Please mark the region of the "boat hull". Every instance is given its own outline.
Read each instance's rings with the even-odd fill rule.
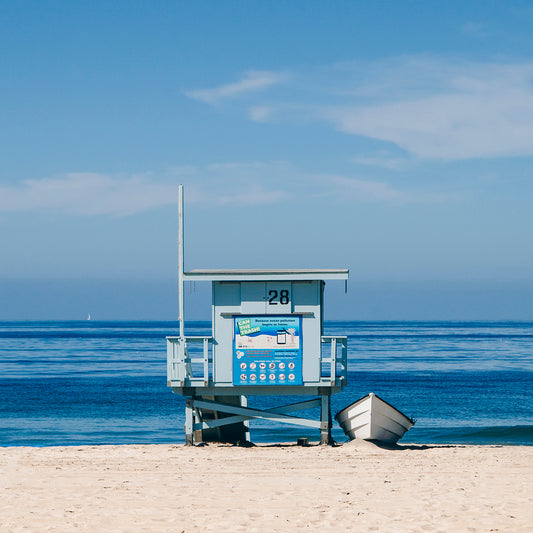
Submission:
[[[343,430],[350,440],[357,438],[365,440],[374,440],[389,443],[395,443],[413,426],[414,421],[373,393],[370,394],[351,404],[339,412],[335,417]]]

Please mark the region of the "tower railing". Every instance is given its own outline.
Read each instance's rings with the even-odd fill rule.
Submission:
[[[198,386],[209,386],[210,378],[212,374],[211,366],[212,364],[212,354],[213,338],[210,336],[188,336],[186,337],[167,337],[167,378],[170,384],[174,385],[176,381],[180,387],[195,385]]]
[[[321,354],[321,379],[328,379],[334,387],[339,381],[344,381],[346,384],[348,367],[347,360],[347,337],[343,336],[321,336],[322,347]],[[326,348],[329,344],[330,349]]]
[[[190,336],[182,337],[167,337],[167,378],[170,386],[178,387],[199,386],[210,386],[212,378],[212,367],[214,338],[210,336]],[[347,379],[347,337],[341,336],[321,336],[320,376],[319,385],[343,386]]]

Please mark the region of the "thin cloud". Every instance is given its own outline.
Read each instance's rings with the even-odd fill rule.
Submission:
[[[403,102],[362,107],[335,107],[323,111],[323,117],[332,122],[338,130],[351,134],[364,136],[391,142],[419,158],[460,159],[533,154],[533,92],[514,88],[495,93],[474,91],[469,93],[444,95]]]
[[[385,151],[379,151],[366,155],[360,155],[352,158],[351,160],[355,163],[359,165],[384,168],[397,171],[404,170],[410,161],[410,160],[407,156],[402,157],[394,156]]]
[[[329,124],[338,131],[394,144],[412,156],[421,159],[456,160],[474,158],[528,156],[533,154],[533,63],[508,61],[470,62],[426,55],[394,57],[374,63],[345,62],[292,74],[285,85],[265,102],[259,95],[254,95],[254,102],[247,100],[243,109],[251,120],[259,123],[272,121],[301,124],[317,121]],[[279,74],[267,73],[263,76],[257,74],[245,78],[237,83],[206,91],[195,91],[196,97],[211,103],[280,81]]]
[[[352,193],[362,199],[396,201],[404,202],[409,199],[409,195],[405,192],[393,189],[387,183],[349,178],[338,176],[332,176],[330,179],[331,183],[347,191]]]
[[[252,106],[249,110],[249,115],[252,121],[257,122],[267,122],[271,117],[274,113],[274,111],[271,107],[265,106]]]
[[[286,80],[286,75],[274,72],[266,71],[248,71],[239,81],[210,89],[206,89],[190,91],[186,93],[188,97],[202,101],[209,104],[215,104],[224,99],[237,97],[249,92],[258,91],[282,82]]]
[[[177,202],[177,185],[181,183],[186,186],[186,202],[210,208],[234,206],[255,206],[285,203],[296,197],[300,199],[320,197],[331,198],[333,202],[343,201],[358,202],[425,202],[443,199],[434,195],[396,189],[385,182],[369,180],[347,176],[310,173],[285,162],[230,162],[197,166],[191,165],[171,168],[159,174],[152,172],[134,176],[110,175],[95,173],[70,173],[59,177],[27,180],[19,184],[0,187],[0,212],[47,212],[80,216],[108,216],[123,217],[169,206],[175,206]]]
[[[155,176],[149,173],[141,176],[117,176],[94,173],[71,173],[58,177],[26,180],[19,184],[7,186],[0,186],[0,212],[23,212],[32,211],[83,216],[109,216],[124,217],[176,204],[177,200],[177,184],[184,182],[187,186],[187,202],[207,206],[246,205],[270,204],[283,201],[289,195],[284,189],[264,185],[257,179],[235,176],[236,171],[242,172],[242,167],[233,167],[226,165],[214,166],[201,168],[189,166],[170,169],[162,176]]]
[[[286,191],[279,189],[270,189],[258,183],[250,183],[242,187],[236,187],[232,190],[227,190],[223,192],[218,192],[205,188],[199,189],[193,185],[188,190],[192,203],[200,203],[207,206],[211,205],[216,206],[255,206],[260,205],[275,204],[286,201],[291,195]]]
[[[231,206],[264,205],[282,203],[292,198],[291,185],[292,180],[290,176],[294,169],[285,162],[261,162],[257,161],[243,162],[238,162],[213,163],[197,168],[195,179],[183,179],[182,181],[187,187],[187,201],[205,206]]]
[[[374,100],[352,98],[352,102],[335,103],[315,109],[317,115],[332,123],[335,128],[348,134],[359,135],[393,143],[418,158],[455,160],[471,158],[526,155],[533,155],[533,63],[521,64],[506,64],[484,63],[456,65],[425,59],[420,61],[403,60],[405,68],[390,67],[372,82],[380,88]]]
[[[446,201],[453,198],[449,195],[396,188],[384,181],[346,175],[330,174],[308,172],[285,161],[273,162],[235,162],[209,165],[199,172],[208,180],[212,187],[206,187],[204,183],[200,192],[193,183],[188,189],[188,197],[192,190],[195,202],[239,205],[266,203],[279,203],[289,201],[296,197],[300,200],[319,197],[328,198],[330,202],[373,203],[430,203]]]
[[[410,191],[397,189],[384,182],[334,175],[324,176],[324,181],[328,182],[330,189],[330,193],[338,197],[341,201],[358,202],[374,202],[398,204],[415,203],[419,204],[434,203],[438,203],[453,199],[450,195],[427,193],[419,191]]]
[[[44,211],[91,216],[100,215],[125,216],[176,203],[176,188],[166,184],[154,183],[142,176],[120,178],[94,173],[70,173],[63,176],[38,180],[34,179],[27,180],[18,185],[0,187],[0,211]]]

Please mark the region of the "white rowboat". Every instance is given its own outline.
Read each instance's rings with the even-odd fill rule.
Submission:
[[[369,394],[346,407],[336,414],[335,418],[339,423],[343,430],[350,440],[357,438],[365,440],[374,440],[394,444],[414,425],[415,421],[405,415],[388,403],[373,393]]]

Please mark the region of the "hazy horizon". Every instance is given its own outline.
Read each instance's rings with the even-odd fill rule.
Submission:
[[[343,282],[328,282],[325,293],[325,320],[356,320],[385,321],[389,320],[438,321],[533,321],[533,282],[455,281],[421,282],[364,282],[351,280],[345,295]],[[137,281],[95,280],[73,281],[48,280],[42,281],[0,281],[0,299],[11,304],[0,306],[0,320],[85,320],[90,313],[92,320],[177,320],[177,281]],[[211,320],[211,284],[205,283],[185,284],[185,320]]]

